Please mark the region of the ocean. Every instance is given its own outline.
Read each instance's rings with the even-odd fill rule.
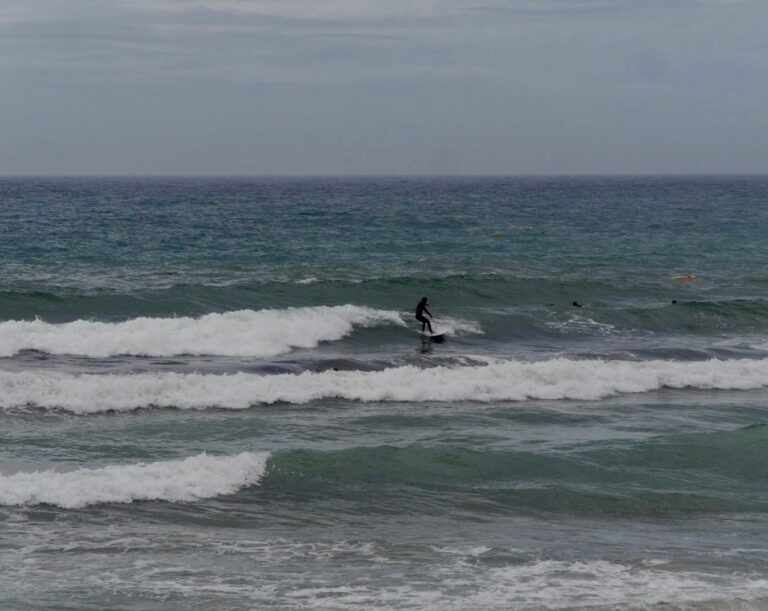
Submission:
[[[398,178],[2,178],[0,186],[0,609],[624,609],[701,610],[768,609],[768,177]],[[445,343],[424,342],[413,311],[427,295],[436,330],[448,333]]]

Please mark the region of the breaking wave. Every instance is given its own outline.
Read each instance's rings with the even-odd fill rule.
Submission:
[[[185,317],[169,318],[136,318],[122,322],[113,323],[82,320],[55,325],[42,320],[0,322],[0,356],[11,356],[23,350],[36,350],[52,354],[66,354],[99,357],[126,355],[165,357],[185,354],[251,357],[269,357],[288,352],[293,348],[313,348],[320,342],[337,340],[349,334],[356,325],[371,326],[382,324],[405,325],[397,312],[350,305],[329,307],[325,306],[280,309],[246,310],[209,314],[196,318]]]
[[[595,400],[623,393],[640,393],[665,388],[683,388],[729,390],[748,390],[768,386],[768,360],[715,360],[692,362],[657,360],[643,362],[555,359],[541,362],[502,361],[476,366],[419,368],[411,365],[376,371],[332,371],[269,375],[242,373],[220,375],[212,374],[157,373],[137,374],[68,374],[44,371],[0,372],[0,407],[32,406],[62,408],[79,414],[150,407],[202,408],[213,407],[241,409],[255,405],[281,402],[299,404],[330,398],[365,401],[421,402],[426,401],[520,401],[528,399],[556,400],[561,399]]]
[[[209,456],[204,453],[181,460],[96,468],[83,468],[68,472],[50,470],[27,473],[23,472],[7,475],[0,474],[0,505],[29,505],[48,504],[68,508],[78,508],[101,503],[128,503],[139,500],[156,500],[178,502],[188,502],[233,493],[244,487],[258,484],[265,473],[269,452],[257,453],[244,452],[234,456]]]

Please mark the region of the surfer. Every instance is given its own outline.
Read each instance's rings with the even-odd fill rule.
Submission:
[[[422,323],[422,334],[427,326],[429,329],[429,333],[432,334],[433,332],[430,322],[425,316],[425,314],[431,318],[432,318],[432,315],[427,308],[427,297],[422,297],[421,301],[417,304],[415,319]]]

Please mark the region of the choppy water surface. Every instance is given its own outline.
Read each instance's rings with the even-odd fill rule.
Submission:
[[[636,609],[761,609],[768,606],[768,277],[768,178],[415,179],[0,179],[0,606],[10,608]],[[446,344],[423,343],[411,314],[422,295],[428,295],[437,329],[449,332]]]

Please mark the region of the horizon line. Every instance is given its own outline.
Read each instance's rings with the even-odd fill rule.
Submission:
[[[0,180],[7,179],[96,179],[100,178],[125,179],[134,178],[153,179],[288,179],[337,178],[353,179],[358,178],[518,178],[676,178],[759,177],[768,177],[768,171],[763,173],[747,172],[674,172],[652,173],[513,173],[506,174],[492,173],[457,173],[453,174],[443,173],[389,173],[385,174],[365,173],[344,174],[326,173],[246,174],[172,174],[53,174],[0,174]]]

